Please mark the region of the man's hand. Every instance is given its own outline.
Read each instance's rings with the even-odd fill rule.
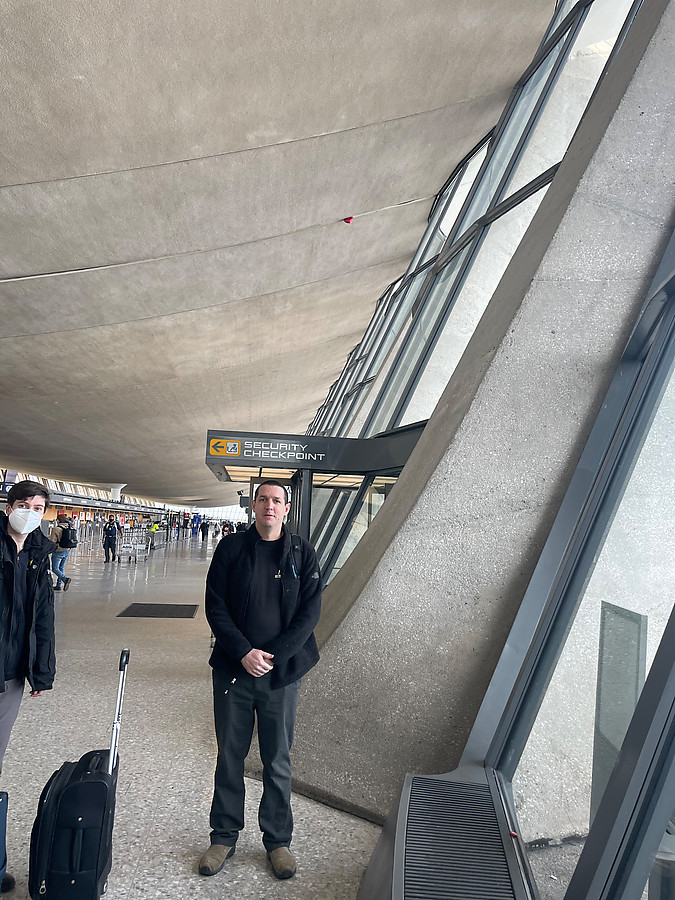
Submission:
[[[254,677],[260,677],[270,671],[273,667],[271,661],[274,655],[258,649],[253,649],[242,658],[241,662],[247,672]]]
[[[31,697],[39,697],[43,695],[45,691],[39,690],[41,691],[31,691],[30,694]]]

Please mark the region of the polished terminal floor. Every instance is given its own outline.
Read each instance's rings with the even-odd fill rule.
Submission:
[[[87,750],[108,746],[114,709],[120,649],[131,649],[120,742],[120,768],[114,843],[114,863],[106,896],[111,900],[146,898],[275,898],[349,900],[356,897],[359,882],[380,831],[377,826],[299,796],[294,796],[295,833],[292,847],[298,859],[298,874],[288,881],[276,881],[266,859],[257,824],[257,806],[261,787],[256,780],[247,780],[246,827],[239,840],[235,855],[218,875],[206,878],[197,873],[197,859],[208,844],[208,819],[215,754],[208,659],[210,634],[203,610],[204,582],[214,543],[191,538],[154,551],[147,560],[106,564],[98,547],[90,555],[84,547],[72,552],[65,571],[73,578],[69,591],[56,594],[57,675],[53,692],[34,699],[26,693],[5,759],[0,786],[9,792],[8,869],[17,878],[17,888],[8,897],[27,898],[28,844],[40,792],[51,773],[65,760],[74,760]],[[131,603],[198,603],[198,613],[194,619],[118,618],[118,614]]]

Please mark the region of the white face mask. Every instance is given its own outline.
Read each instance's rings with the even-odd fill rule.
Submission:
[[[43,517],[41,513],[35,510],[22,508],[22,509],[13,510],[9,515],[9,525],[15,532],[22,535],[27,534],[35,530],[40,524]]]

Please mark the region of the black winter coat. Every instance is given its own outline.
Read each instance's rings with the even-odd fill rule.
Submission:
[[[255,557],[255,546],[261,539],[254,525],[245,531],[228,535],[220,541],[213,555],[206,582],[206,615],[216,640],[214,649],[209,662],[212,667],[234,677],[244,672],[241,660],[253,647],[243,633]],[[307,541],[302,540],[302,563],[298,572],[292,548],[290,532],[282,525],[283,546],[280,565],[282,588],[282,633],[259,649],[274,654],[271,685],[274,690],[298,680],[317,663],[319,655],[313,631],[319,619],[321,604],[321,579],[315,551]]]
[[[55,674],[54,595],[52,580],[49,571],[49,554],[57,549],[57,545],[46,537],[39,528],[27,535],[24,546],[29,552],[29,561],[27,571],[27,606],[26,613],[29,633],[26,675],[32,690],[36,691],[51,690]],[[7,531],[8,517],[0,511],[0,673],[4,673],[6,649],[5,641],[7,618],[10,614],[12,602],[14,569],[8,543],[13,540]],[[4,677],[0,677],[0,691],[4,691]]]

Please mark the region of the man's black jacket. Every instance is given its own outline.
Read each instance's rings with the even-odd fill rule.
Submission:
[[[29,627],[28,638],[28,650],[25,673],[32,690],[39,691],[52,689],[55,671],[54,632],[54,594],[49,568],[48,554],[57,549],[56,544],[48,539],[39,528],[27,535],[24,547],[30,553],[26,578],[27,603],[26,614]],[[0,512],[0,691],[4,691],[4,672],[6,648],[7,619],[11,612],[13,590],[14,568],[9,542],[13,540],[7,530],[8,519],[5,513]]]
[[[219,543],[213,555],[206,582],[206,615],[216,640],[214,649],[209,662],[212,667],[234,677],[244,671],[240,660],[253,648],[243,632],[255,558],[255,546],[262,539],[253,524],[249,529],[226,536]],[[282,525],[283,546],[280,565],[282,592],[281,609],[282,633],[259,649],[274,654],[271,685],[274,690],[298,680],[317,663],[319,655],[313,631],[319,619],[321,603],[321,578],[314,550],[307,541],[302,540],[302,559],[299,570],[291,544],[291,535]]]

